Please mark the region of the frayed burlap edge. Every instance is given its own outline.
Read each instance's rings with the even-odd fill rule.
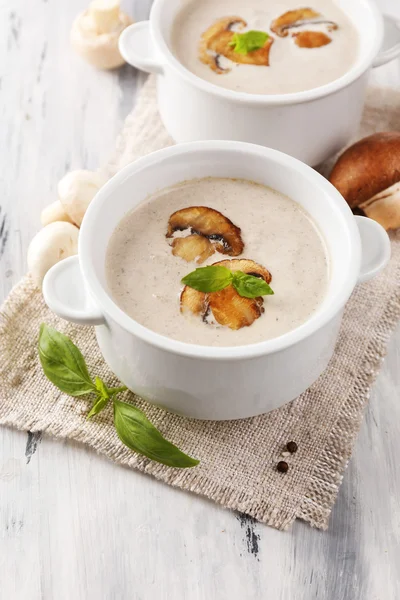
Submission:
[[[367,350],[365,359],[346,402],[342,406],[335,425],[331,432],[328,442],[319,459],[310,480],[308,489],[295,517],[303,520],[318,528],[327,529],[332,507],[336,499],[349,460],[364,416],[364,409],[369,399],[371,388],[376,379],[383,361],[387,353],[388,342],[400,319],[400,289],[389,301],[381,323],[376,327],[377,335],[370,343]],[[324,498],[323,502],[315,502],[314,497]]]

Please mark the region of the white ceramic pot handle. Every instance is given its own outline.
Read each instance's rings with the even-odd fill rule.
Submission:
[[[358,281],[361,283],[373,278],[387,265],[391,255],[391,247],[389,237],[383,227],[375,221],[366,217],[357,216],[355,217],[358,226],[362,245],[362,260],[360,273]]]
[[[385,15],[384,20],[385,31],[383,47],[373,62],[373,67],[378,67],[387,63],[400,56],[400,22],[392,17]]]
[[[119,51],[126,62],[139,69],[149,73],[163,74],[163,67],[161,63],[155,56],[155,51],[150,29],[150,21],[141,21],[130,26],[123,31],[119,38]]]
[[[50,269],[44,278],[42,291],[46,303],[52,311],[60,317],[68,321],[83,325],[97,325],[104,324],[105,320],[102,313],[95,305],[93,301],[87,293],[80,268],[78,256],[73,256],[59,262]]]

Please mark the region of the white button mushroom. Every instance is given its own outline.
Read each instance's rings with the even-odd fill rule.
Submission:
[[[122,31],[132,23],[131,18],[120,10],[119,0],[93,0],[90,4],[87,10],[77,16],[72,26],[71,35],[71,43],[75,51],[85,60],[97,68],[102,69],[112,69],[121,66],[125,62],[120,53],[118,47],[118,39]]]
[[[48,225],[38,232],[29,245],[27,258],[28,268],[37,286],[41,287],[44,276],[50,268],[61,260],[78,253],[78,243],[79,229],[73,224],[66,222],[53,222]]]
[[[64,210],[61,202],[58,200],[45,207],[41,214],[41,222],[43,226],[45,226],[51,223],[58,221],[63,221],[73,223],[72,219],[69,216]]]
[[[68,173],[61,179],[58,185],[58,195],[64,211],[79,228],[81,224],[85,213],[92,199],[105,182],[105,178],[100,173],[84,170],[76,170]]]

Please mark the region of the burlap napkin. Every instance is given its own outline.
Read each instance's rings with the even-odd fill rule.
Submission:
[[[73,399],[57,391],[42,374],[36,351],[39,326],[42,321],[50,323],[71,337],[84,353],[93,374],[98,374],[111,384],[113,379],[98,350],[93,330],[72,325],[55,317],[45,306],[41,295],[27,276],[15,287],[3,306],[0,317],[0,423],[25,430],[41,430],[56,436],[80,441],[117,462],[146,472],[171,485],[207,496],[226,507],[242,511],[276,528],[285,529],[298,517],[319,528],[326,528],[330,512],[359,428],[367,398],[385,352],[388,339],[400,316],[400,234],[392,236],[393,257],[389,266],[375,281],[358,287],[347,306],[335,354],[327,370],[311,388],[295,401],[264,416],[233,422],[204,422],[186,419],[163,411],[128,393],[126,397],[137,404],[166,436],[184,450],[202,461],[196,469],[179,470],[161,466],[131,452],[118,441],[112,422],[111,408],[89,422],[84,418],[90,404],[82,399]],[[109,175],[139,156],[172,143],[160,122],[156,106],[154,81],[150,79],[144,88],[136,108],[127,119],[114,156],[105,170]],[[360,136],[374,131],[400,129],[400,94],[390,90],[370,90]],[[290,469],[286,474],[278,473],[275,468],[286,443],[294,439],[298,445],[297,453],[289,457]]]

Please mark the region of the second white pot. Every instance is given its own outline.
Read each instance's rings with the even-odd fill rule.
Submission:
[[[357,28],[360,40],[360,49],[358,61],[344,76],[331,83],[309,91],[279,95],[254,95],[228,90],[205,81],[188,71],[174,56],[169,47],[170,31],[174,16],[181,5],[180,0],[155,0],[151,11],[150,20],[135,24],[125,30],[120,38],[119,47],[122,55],[128,63],[147,72],[157,74],[158,104],[161,117],[167,130],[176,142],[217,139],[229,139],[254,143],[271,147],[289,154],[312,166],[319,164],[338,151],[356,134],[360,122],[369,72],[373,68],[391,60],[400,55],[400,32],[394,20],[386,18],[384,27],[383,18],[372,0],[348,0],[340,2],[342,10],[346,12]],[[379,51],[385,39],[385,49]]]

